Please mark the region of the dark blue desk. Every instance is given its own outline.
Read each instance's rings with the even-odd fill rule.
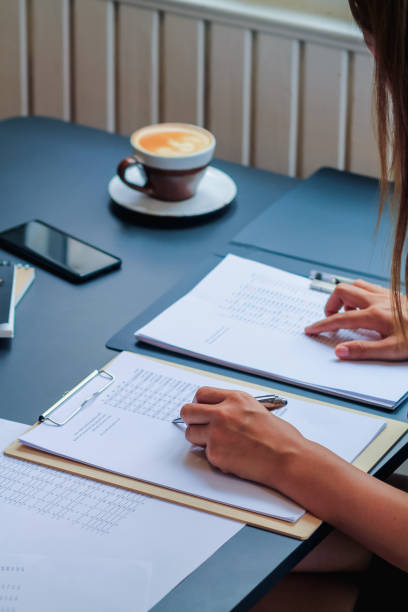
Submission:
[[[83,285],[76,286],[37,268],[35,282],[18,307],[16,315],[16,336],[12,342],[0,341],[0,370],[2,394],[1,417],[29,422],[88,372],[110,359],[114,353],[104,348],[106,340],[123,325],[147,307],[207,256],[214,251],[294,184],[292,179],[219,161],[216,165],[228,171],[237,181],[240,193],[236,201],[221,216],[190,226],[168,227],[124,220],[112,212],[107,186],[119,160],[131,152],[127,138],[92,129],[44,118],[20,118],[0,122],[0,230],[37,217],[122,258],[122,269]],[[0,258],[17,259],[1,251]],[[256,177],[256,184],[253,197],[249,192]]]
[[[16,315],[16,338],[12,341],[0,341],[0,359],[1,417],[31,423],[46,408],[94,368],[107,362],[114,354],[104,346],[106,340],[123,325],[140,313],[187,274],[193,272],[206,256],[223,250],[225,244],[252,219],[293,186],[294,179],[219,161],[213,164],[230,173],[238,185],[239,194],[236,202],[221,215],[190,226],[167,227],[120,218],[110,206],[107,185],[119,160],[130,152],[127,138],[44,118],[21,118],[0,122],[0,146],[1,230],[35,217],[46,221],[121,257],[124,263],[121,270],[81,286],[75,286],[39,269],[35,283],[19,306]],[[246,527],[157,605],[154,610],[224,612],[231,609],[247,609],[284,575],[325,536],[329,528],[324,525],[310,540],[304,542]],[[405,438],[378,466],[377,474],[386,476],[405,459]],[[0,251],[0,257],[16,259]]]

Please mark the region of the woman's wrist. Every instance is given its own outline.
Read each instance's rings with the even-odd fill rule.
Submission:
[[[300,483],[308,473],[308,466],[314,463],[315,444],[300,435],[296,441],[291,440],[291,444],[286,444],[281,448],[277,454],[277,448],[271,448],[272,457],[269,465],[273,465],[278,466],[278,469],[268,470],[267,482],[265,484],[270,487],[281,491],[281,492],[293,497],[293,492],[298,491]]]
[[[332,512],[331,511],[330,496],[326,495],[327,491],[331,490],[333,485],[333,479],[337,480],[337,475],[344,474],[344,469],[353,467],[336,455],[320,445],[303,438],[296,447],[292,448],[286,455],[282,462],[282,469],[280,473],[279,480],[270,486],[277,488],[294,500],[323,519],[330,521]]]

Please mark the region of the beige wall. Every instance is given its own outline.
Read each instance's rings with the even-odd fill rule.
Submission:
[[[147,0],[120,2],[97,0],[0,0],[0,117],[24,114],[48,115],[126,134],[145,124],[158,121],[186,121],[205,125],[216,133],[219,157],[292,175],[305,176],[323,164],[373,175],[377,174],[377,155],[372,132],[370,106],[371,58],[355,35],[327,31],[320,35],[317,28],[287,27],[252,16],[233,15],[206,9],[202,1],[199,10],[183,10],[183,2]]]

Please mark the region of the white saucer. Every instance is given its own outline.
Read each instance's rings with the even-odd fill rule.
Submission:
[[[193,217],[210,213],[219,210],[231,203],[237,192],[236,184],[227,174],[211,166],[207,170],[199,185],[195,196],[187,200],[179,202],[169,202],[152,198],[125,185],[117,175],[110,180],[108,187],[109,194],[114,202],[123,207],[134,212],[148,215],[164,217]]]

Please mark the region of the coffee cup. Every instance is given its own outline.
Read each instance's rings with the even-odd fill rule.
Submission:
[[[215,147],[215,138],[211,132],[195,125],[180,123],[163,123],[144,127],[134,132],[129,139],[134,151],[134,156],[123,159],[118,165],[117,174],[126,185],[151,197],[168,201],[181,201],[190,198],[195,194],[200,181],[203,177],[207,167],[212,159]],[[141,183],[131,180],[127,169],[132,167],[138,169],[142,179]]]

